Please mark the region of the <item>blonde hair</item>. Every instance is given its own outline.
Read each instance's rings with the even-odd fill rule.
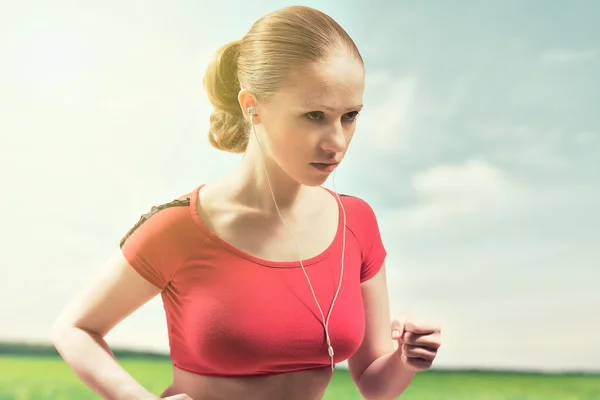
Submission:
[[[267,103],[276,92],[282,88],[283,82],[293,67],[313,62],[322,62],[337,49],[349,50],[364,65],[363,60],[354,42],[343,28],[334,20],[323,12],[304,6],[293,6],[280,9],[264,16],[255,22],[243,38],[229,43],[217,50],[204,76],[204,85],[208,98],[215,109],[210,118],[209,141],[214,148],[234,153],[244,153],[248,144],[250,125],[244,116],[237,97],[241,88],[250,90],[260,102]]]

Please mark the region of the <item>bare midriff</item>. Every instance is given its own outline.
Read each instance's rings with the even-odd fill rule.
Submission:
[[[272,375],[248,377],[227,377],[200,375],[180,369],[173,366],[173,384],[167,388],[161,396],[163,398],[181,393],[185,393],[194,400],[231,400],[235,399],[254,400],[321,400],[332,377],[332,372],[330,367]]]

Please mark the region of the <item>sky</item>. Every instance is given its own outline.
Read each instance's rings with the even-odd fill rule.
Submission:
[[[440,368],[482,368],[557,371],[600,371],[600,158],[600,25],[600,1],[457,1],[307,1],[296,3],[285,1],[144,1],[77,3],[58,0],[51,3],[26,1],[3,3],[0,7],[0,213],[0,269],[7,280],[0,282],[0,340],[49,341],[52,321],[80,288],[92,280],[127,231],[153,205],[165,203],[225,174],[241,157],[213,149],[206,139],[211,107],[202,89],[202,77],[212,54],[224,43],[241,38],[257,18],[285,5],[304,4],[327,12],[349,32],[361,52],[367,73],[364,105],[352,145],[336,176],[336,190],[366,199],[375,210],[388,253],[387,266],[392,316],[407,314],[441,323],[444,342],[434,365]],[[106,338],[111,346],[163,351],[169,350],[161,300],[158,296],[117,326]]]

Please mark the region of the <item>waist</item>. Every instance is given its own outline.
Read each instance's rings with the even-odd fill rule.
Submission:
[[[326,389],[332,377],[332,372],[329,367],[271,375],[244,377],[212,376],[196,374],[173,366],[173,383],[160,397],[166,397],[181,393],[185,393],[195,400],[227,400],[241,398],[249,400],[277,400],[281,399],[290,400],[320,400],[324,395]]]

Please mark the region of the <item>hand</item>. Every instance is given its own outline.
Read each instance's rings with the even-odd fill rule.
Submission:
[[[418,372],[426,370],[430,368],[437,354],[438,349],[441,345],[441,329],[439,325],[428,321],[419,321],[412,318],[403,317],[392,320],[392,339],[397,340],[399,344],[397,353],[404,365],[411,371]]]
[[[186,394],[178,394],[176,395],[175,395],[164,398],[164,400],[194,400]]]

